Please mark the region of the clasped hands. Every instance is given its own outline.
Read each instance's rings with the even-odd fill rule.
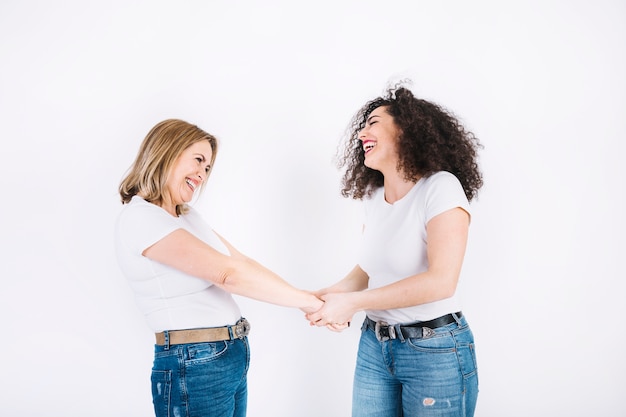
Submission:
[[[324,302],[321,308],[314,312],[306,312],[305,317],[309,322],[311,326],[325,327],[332,331],[340,332],[349,327],[355,311],[350,302],[351,297],[351,293],[331,293],[313,292],[314,295]]]

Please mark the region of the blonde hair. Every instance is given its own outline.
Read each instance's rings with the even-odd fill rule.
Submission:
[[[139,195],[147,201],[160,206],[164,201],[166,190],[165,186],[172,166],[182,152],[195,143],[205,140],[209,141],[213,152],[207,176],[207,180],[212,169],[217,153],[218,144],[216,138],[194,125],[178,119],[169,119],[161,122],[153,127],[142,142],[135,160],[127,172],[119,187],[122,204],[129,203],[133,196]],[[185,204],[175,206],[177,215],[186,213],[188,208]],[[200,191],[205,187],[206,181],[202,185]]]

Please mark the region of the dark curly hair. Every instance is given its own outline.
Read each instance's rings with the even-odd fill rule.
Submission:
[[[448,171],[458,178],[469,201],[476,197],[478,191],[483,184],[482,176],[477,163],[477,150],[483,147],[473,133],[465,129],[455,115],[437,104],[416,97],[408,88],[398,85],[388,88],[385,96],[376,98],[366,103],[355,115],[349,124],[344,144],[338,155],[338,168],[345,168],[342,180],[342,196],[360,200],[370,195],[376,189],[383,186],[383,174],[364,165],[365,155],[358,133],[365,127],[367,118],[376,108],[384,106],[402,132],[397,143],[399,155],[398,171],[403,172],[406,180],[416,181],[421,177],[427,177],[439,171]]]

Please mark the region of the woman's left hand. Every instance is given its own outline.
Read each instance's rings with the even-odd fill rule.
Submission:
[[[319,311],[305,315],[311,324],[320,327],[325,326],[334,331],[341,331],[348,327],[351,320],[356,311],[353,302],[354,293],[327,293],[320,298],[324,301],[324,305]]]

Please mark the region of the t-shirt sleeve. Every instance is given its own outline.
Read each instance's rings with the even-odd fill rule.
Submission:
[[[127,249],[136,254],[140,254],[146,249],[177,229],[181,228],[174,218],[168,214],[161,208],[150,203],[128,205],[118,218],[117,231],[119,240]]]
[[[439,172],[428,179],[428,189],[426,195],[426,222],[430,221],[433,217],[446,211],[457,207],[461,208],[471,215],[468,201],[461,184],[457,177],[448,172]]]

